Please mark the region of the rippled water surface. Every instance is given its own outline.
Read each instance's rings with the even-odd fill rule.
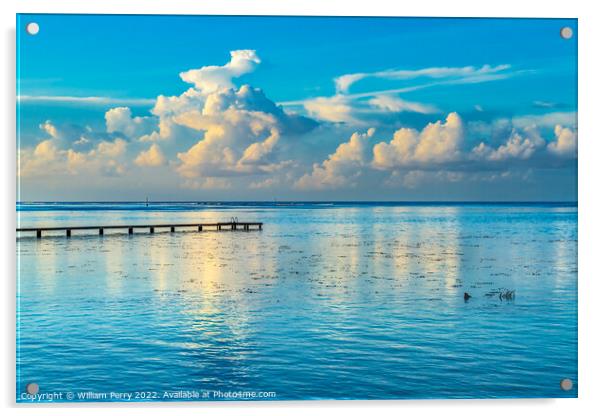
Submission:
[[[137,206],[18,205],[20,227],[41,226],[230,221],[264,221],[264,231],[240,232],[190,231],[125,234],[108,232],[103,236],[77,231],[69,240],[60,233],[37,239],[24,232],[17,240],[18,272],[17,385],[19,401],[27,383],[38,382],[41,392],[163,392],[167,391],[274,392],[276,399],[399,399],[485,397],[576,397],[577,391],[577,207],[569,205],[450,205],[338,204],[197,206],[185,205]],[[575,387],[567,393],[558,387],[561,379],[572,378]],[[515,300],[500,299],[499,289],[515,290]],[[473,296],[465,303],[464,291]]]

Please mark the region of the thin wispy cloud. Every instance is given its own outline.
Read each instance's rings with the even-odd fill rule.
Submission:
[[[54,96],[44,95],[22,95],[17,97],[17,102],[43,102],[66,103],[76,103],[96,105],[152,105],[156,102],[154,98],[121,98],[97,96],[72,96],[58,95]]]
[[[439,112],[436,106],[428,103],[410,102],[394,96],[424,89],[450,85],[473,84],[489,82],[505,79],[520,74],[531,72],[524,70],[516,71],[512,70],[510,65],[505,64],[496,66],[486,65],[479,67],[470,66],[460,67],[436,67],[411,70],[388,70],[369,73],[357,73],[347,74],[334,78],[336,90],[335,95],[328,97],[316,97],[299,100],[279,102],[284,107],[302,107],[310,114],[318,119],[334,122],[344,122],[354,124],[363,124],[358,115],[377,112],[385,108],[390,112],[415,112],[425,114]],[[416,80],[416,85],[407,85],[397,88],[384,89],[352,93],[349,92],[350,87],[358,82],[368,78],[375,78],[391,80]],[[371,107],[371,111],[366,109],[366,104]],[[368,98],[367,102],[361,101]],[[390,104],[395,101],[395,105]]]
[[[345,74],[334,79],[336,89],[338,93],[348,93],[351,86],[362,80],[370,78],[374,78],[390,80],[405,80],[421,78],[440,79],[445,79],[468,82],[478,82],[482,80],[489,80],[491,76],[495,74],[499,75],[503,73],[509,74],[510,65],[506,64],[496,66],[484,65],[479,68],[473,66],[457,67],[435,67],[412,70],[388,70],[369,73],[361,73]]]

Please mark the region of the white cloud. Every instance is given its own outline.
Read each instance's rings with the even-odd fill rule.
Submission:
[[[204,93],[211,93],[223,88],[233,88],[232,79],[243,75],[252,72],[261,61],[254,50],[236,50],[230,52],[231,58],[229,62],[222,66],[205,66],[199,69],[194,69],[180,73],[180,77],[184,81],[195,85],[195,88]]]
[[[150,146],[149,150],[144,150],[140,152],[134,161],[135,164],[139,166],[152,167],[156,167],[165,164],[166,160],[159,146],[155,143]]]
[[[453,161],[460,158],[461,151],[460,147],[463,137],[463,122],[457,113],[450,113],[444,123],[440,122],[430,123],[421,131],[408,128],[403,128],[396,131],[391,141],[378,143],[373,149],[374,155],[373,166],[379,169],[388,169],[401,166],[406,166],[419,163],[439,163]]]
[[[472,156],[477,159],[484,159],[492,161],[501,161],[511,159],[528,159],[540,148],[546,143],[535,129],[531,128],[521,133],[514,129],[507,141],[496,148],[491,147],[482,142],[472,150]]]
[[[412,70],[390,70],[367,73],[360,73],[346,74],[335,78],[336,94],[328,97],[318,97],[302,100],[281,102],[282,105],[295,107],[302,106],[312,116],[325,121],[363,125],[369,125],[375,121],[375,116],[403,112],[412,112],[424,114],[430,114],[440,112],[435,106],[427,104],[409,101],[395,96],[401,94],[437,86],[458,84],[479,83],[503,79],[513,75],[517,72],[510,72],[510,65],[501,65],[495,66],[485,65],[479,68],[471,66],[461,67],[437,67]],[[397,88],[349,94],[350,87],[359,81],[368,78],[374,78],[394,80],[429,79],[427,82]]]
[[[365,73],[357,73],[353,74],[345,74],[335,78],[334,80],[337,93],[347,93],[352,85],[357,82],[369,76],[369,74]]]
[[[515,131],[512,134],[505,143],[494,149],[482,142],[472,150],[473,155],[480,159],[485,159],[495,161],[499,161],[511,159],[529,159],[544,142],[540,139],[539,140],[532,138],[526,137]]]
[[[189,111],[174,116],[174,123],[203,132],[203,138],[185,152],[178,153],[180,164],[177,169],[182,176],[190,178],[202,176],[228,176],[240,174],[250,174],[271,173],[285,166],[287,162],[277,159],[276,154],[278,144],[283,134],[299,134],[314,126],[313,121],[294,115],[286,114],[282,109],[266,98],[262,91],[245,85],[236,91],[232,89],[219,91],[207,95],[202,109]]]
[[[206,179],[251,174],[265,174],[275,172],[289,163],[279,158],[278,149],[282,139],[302,134],[314,128],[318,123],[303,116],[288,113],[266,97],[260,89],[244,85],[239,88],[234,86],[233,79],[253,71],[261,61],[254,50],[232,50],[230,61],[223,66],[206,66],[181,73],[181,79],[194,85],[179,96],[169,96],[159,95],[151,112],[155,117],[135,118],[127,108],[114,109],[107,113],[107,126],[110,131],[118,131],[131,136],[138,136],[139,142],[155,142],[167,140],[172,148],[184,142],[189,147],[176,153],[177,161],[172,164],[178,173],[189,180],[189,187],[203,188],[219,182]],[[159,162],[146,160],[147,153],[143,152],[137,158],[138,164],[148,165]],[[147,128],[154,123],[154,129]]]
[[[122,139],[117,139],[111,142],[109,141],[102,141],[98,143],[97,148],[90,151],[90,155],[93,156],[97,154],[101,156],[105,156],[111,158],[116,158],[124,155],[127,147],[127,142]]]
[[[121,98],[111,97],[89,96],[53,96],[41,95],[37,96],[31,95],[22,95],[17,97],[18,102],[52,102],[74,104],[106,105],[152,105],[156,100],[152,98]]]
[[[375,140],[373,126],[397,125],[403,120],[403,125],[441,111],[433,105],[411,101],[396,95],[433,86],[487,81],[515,75],[507,65],[475,67],[440,68],[349,74],[337,78],[337,95],[292,102],[315,118],[342,125],[323,124],[309,141],[301,140],[300,136],[318,126],[314,120],[285,110],[266,97],[262,90],[246,85],[235,87],[236,78],[252,72],[261,61],[254,50],[232,51],[230,61],[221,66],[205,66],[180,73],[181,79],[193,85],[178,96],[158,96],[149,116],[133,116],[132,110],[123,103],[105,113],[106,130],[96,131],[87,126],[58,125],[48,120],[40,125],[42,136],[37,144],[19,151],[19,168],[21,176],[112,175],[151,173],[150,168],[169,166],[174,179],[178,173],[182,178],[174,185],[194,189],[224,189],[241,184],[254,189],[295,187],[302,190],[331,189],[368,185],[416,188],[426,184],[476,180],[483,181],[506,180],[510,174],[505,169],[524,171],[525,163],[496,163],[511,160],[529,160],[529,167],[566,166],[560,157],[577,156],[576,112],[562,112],[521,116],[504,120],[470,122],[466,128],[458,113],[451,112],[445,119],[415,128],[401,128],[380,142]],[[402,88],[349,94],[352,87],[366,78],[416,81],[402,83]],[[316,156],[332,136],[350,139],[339,145],[332,154]],[[76,97],[72,102],[109,103],[102,97]],[[347,124],[366,132],[350,135],[351,130]],[[423,115],[406,117],[405,111]]]
[[[375,129],[370,129],[365,133],[354,133],[347,142],[340,144],[334,153],[329,156],[327,160],[324,161],[320,164],[314,163],[312,173],[303,175],[296,183],[295,186],[300,189],[326,189],[347,186],[354,186],[357,178],[361,175],[362,169],[369,161],[370,155],[370,140],[375,133]]]
[[[99,133],[77,125],[58,125],[49,120],[39,126],[48,138],[42,140],[36,145],[32,147],[19,149],[19,176],[24,177],[39,177],[51,175],[59,176],[85,174],[98,174],[104,176],[112,176],[119,175],[125,172],[125,156],[128,144],[126,140],[103,132]]]
[[[87,152],[80,152],[70,148],[61,148],[59,142],[54,139],[46,139],[33,148],[19,150],[19,176],[24,177],[29,177],[55,175],[57,176],[87,174],[98,174],[106,176],[122,175],[125,171],[125,166],[122,160],[126,150],[127,144],[123,139],[117,139],[110,141],[101,141],[93,148]]]
[[[354,108],[348,98],[342,95],[337,95],[330,97],[319,97],[305,101],[304,106],[310,115],[319,119],[332,122],[339,122],[356,123],[358,122],[354,115]]]
[[[335,85],[338,93],[347,93],[352,85],[363,79],[372,78],[376,78],[394,80],[404,80],[420,78],[427,78],[440,80],[444,79],[454,83],[472,83],[483,82],[495,79],[506,78],[512,74],[508,71],[511,65],[500,65],[496,66],[484,65],[480,69],[472,66],[460,67],[436,67],[413,70],[389,70],[366,73],[362,73],[346,74],[335,78]]]
[[[137,138],[151,133],[156,128],[158,120],[154,117],[139,117],[141,116],[132,117],[131,109],[127,107],[118,107],[108,110],[105,114],[106,129],[108,133],[122,133],[128,137]]]
[[[577,112],[552,112],[550,113],[535,115],[525,115],[512,118],[512,123],[515,127],[524,128],[535,126],[539,128],[552,128],[559,124],[567,126],[576,127],[577,123]]]
[[[313,99],[309,99],[303,102],[304,107],[311,117],[330,122],[363,125],[374,123],[379,117],[387,114],[405,112],[411,112],[425,114],[435,113],[439,111],[436,107],[426,104],[408,101],[402,99],[397,97],[386,95],[379,95],[367,101],[355,101],[353,96],[339,94],[329,97],[318,97]]]
[[[555,136],[555,140],[549,143],[547,147],[548,150],[553,153],[560,156],[576,156],[577,152],[577,132],[568,128],[563,127],[560,125],[556,125],[554,131]]]
[[[49,120],[47,120],[47,121],[40,125],[40,128],[53,138],[59,138],[59,133],[57,127]]]
[[[388,95],[379,95],[369,100],[369,104],[375,107],[391,112],[412,112],[424,114],[430,114],[440,112],[435,106],[414,102],[404,100],[400,98]]]

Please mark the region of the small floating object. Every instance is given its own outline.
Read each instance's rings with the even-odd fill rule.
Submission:
[[[464,300],[467,301],[472,297],[469,293],[465,292],[464,293]]]
[[[501,291],[499,295],[500,300],[514,300],[515,296],[515,291],[513,290],[504,290],[506,291]]]
[[[492,290],[484,295],[488,297],[492,297],[496,296],[501,300],[514,300],[515,298],[515,290],[511,290],[502,288],[500,289]]]

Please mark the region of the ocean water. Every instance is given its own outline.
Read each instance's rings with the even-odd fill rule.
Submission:
[[[263,232],[159,231],[152,235],[139,229],[134,235],[108,231],[101,237],[94,232],[75,232],[69,240],[61,232],[38,239],[27,232],[17,236],[17,401],[61,401],[184,400],[235,400],[494,398],[577,397],[577,205],[568,204],[531,204],[257,203],[180,204],[18,204],[19,227],[38,226],[207,222],[237,220],[265,222]],[[38,383],[39,391],[55,397],[24,396],[27,383]],[[567,377],[573,381],[573,390],[563,392],[559,382]],[[515,290],[514,300],[499,297],[501,289]],[[473,296],[465,302],[464,292]]]

